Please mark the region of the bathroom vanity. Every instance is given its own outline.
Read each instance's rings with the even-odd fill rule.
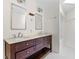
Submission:
[[[23,38],[10,39],[6,39],[5,42],[5,52],[6,50],[5,54],[5,58],[8,59],[39,59],[45,54],[48,52],[52,52],[52,35],[50,34],[42,34],[38,35],[34,35],[29,37]]]

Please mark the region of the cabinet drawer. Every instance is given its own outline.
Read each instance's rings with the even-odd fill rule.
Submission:
[[[48,37],[44,37],[43,40],[44,40],[43,43],[44,47],[49,47],[50,45],[51,40],[50,42],[51,38],[51,36],[46,36]]]
[[[41,38],[37,38],[36,41],[36,45],[43,43],[43,39]]]
[[[51,37],[50,39],[50,37],[46,37],[43,39],[44,41],[43,40],[44,44],[50,44]]]
[[[16,59],[25,59],[31,55],[32,53],[33,55],[34,48],[33,47],[28,49],[27,49],[23,51],[16,53]]]
[[[43,48],[43,44],[40,44],[35,46],[35,50],[36,52],[42,49]]]
[[[26,49],[34,45],[35,45],[35,40],[30,40],[28,41],[17,43],[15,47],[16,51],[17,52],[21,50]]]

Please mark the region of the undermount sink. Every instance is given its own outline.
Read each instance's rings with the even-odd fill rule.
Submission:
[[[28,38],[40,35],[45,34],[41,32],[38,33],[33,33],[26,35],[21,36],[23,37],[18,37],[14,36],[8,39],[17,39]]]
[[[29,36],[27,37],[13,37],[8,39],[20,39],[25,38],[29,38]]]

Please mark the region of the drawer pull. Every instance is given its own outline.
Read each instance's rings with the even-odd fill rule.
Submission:
[[[27,42],[26,45],[29,45]]]
[[[29,54],[31,52],[27,51],[26,53]]]

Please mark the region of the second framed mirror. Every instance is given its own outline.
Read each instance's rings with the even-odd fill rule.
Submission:
[[[42,30],[42,15],[38,13],[36,13],[35,16],[35,30]]]

